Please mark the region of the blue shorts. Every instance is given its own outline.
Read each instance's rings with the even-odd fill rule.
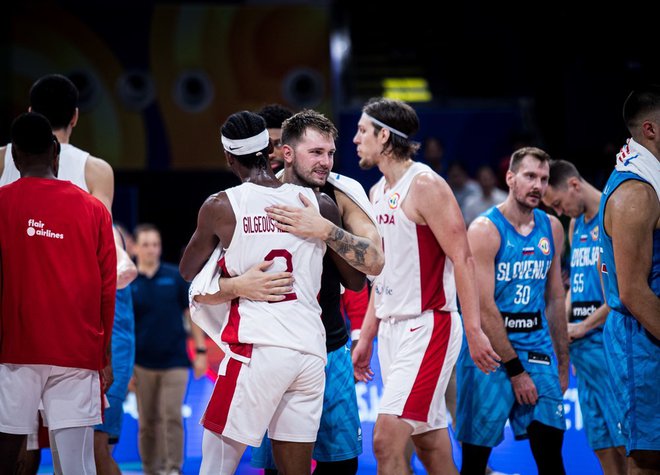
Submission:
[[[128,390],[128,385],[133,372],[134,354],[133,341],[118,337],[113,332],[112,345],[112,365],[114,381],[106,393],[110,406],[104,410],[104,423],[96,426],[93,430],[109,433],[110,443],[115,444],[119,440],[123,419],[123,403],[126,397]]]
[[[322,462],[332,462],[352,459],[362,453],[362,438],[353,371],[349,346],[344,346],[329,353],[325,369],[326,377],[322,416],[318,433],[313,452],[313,459]],[[252,449],[251,466],[258,468],[276,469],[272,455],[270,440],[265,436],[260,447]]]
[[[647,450],[656,451],[660,450],[660,393],[658,389],[660,378],[660,341],[656,339],[633,317],[611,310],[606,321],[604,333],[604,341],[608,366],[615,397],[618,404],[618,413],[623,434],[626,440],[626,450],[629,455],[632,450]]]
[[[119,398],[108,393],[106,395],[111,406],[105,409],[104,410],[104,422],[94,427],[94,431],[104,432],[109,435],[110,443],[116,443],[118,442],[122,427],[124,413],[123,408],[123,403],[125,398]]]
[[[607,367],[602,331],[588,333],[584,338],[573,341],[569,347],[570,359],[576,370],[579,401],[589,446],[594,450],[625,446],[625,440],[622,436],[617,415],[616,402],[612,400],[613,396],[610,379]]]
[[[527,438],[527,427],[534,421],[562,430],[566,429],[563,400],[554,355],[550,364],[529,363],[527,351],[517,350],[520,360],[536,386],[539,399],[535,405],[521,405],[516,402],[512,386],[503,365],[493,373],[487,375],[475,366],[465,346],[459,357],[457,368],[457,407],[456,411],[457,439],[462,442],[489,447],[495,447],[503,440],[505,423],[509,419],[516,439]]]

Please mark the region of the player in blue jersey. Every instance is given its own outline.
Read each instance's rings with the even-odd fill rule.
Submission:
[[[567,328],[564,307],[565,295],[561,277],[560,252],[564,239],[563,228],[558,219],[537,209],[547,186],[549,175],[549,154],[535,147],[526,147],[513,152],[506,178],[510,193],[504,202],[486,211],[469,226],[468,237],[474,257],[479,290],[482,325],[495,350],[502,357],[503,365],[490,375],[478,370],[465,350],[461,352],[457,368],[458,403],[457,410],[457,439],[462,442],[462,474],[484,474],[492,448],[502,442],[505,423],[509,419],[516,438],[528,438],[540,475],[560,475],[565,473],[561,452],[565,427],[564,408],[562,395],[568,384]]]
[[[660,474],[660,340],[660,85],[642,87],[632,92],[625,101],[623,109],[624,121],[632,137],[617,155],[616,167],[606,185],[600,202],[599,223],[601,230],[601,269],[606,298],[611,310],[604,329],[604,340],[609,370],[622,418],[622,430],[626,440],[629,474]]]
[[[600,248],[599,237],[598,210],[602,193],[584,180],[573,164],[563,160],[551,161],[549,184],[542,201],[559,215],[567,215],[572,218],[569,225],[570,261],[570,285],[566,300],[568,320],[569,351],[571,362],[576,369],[580,405],[590,447],[595,451],[605,475],[625,474],[626,467],[624,447],[625,443],[617,423],[618,418],[611,399],[612,390],[606,362],[602,331],[609,309],[604,300],[598,266]]]

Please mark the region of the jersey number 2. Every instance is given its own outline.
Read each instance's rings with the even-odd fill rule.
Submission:
[[[273,260],[276,258],[281,258],[285,260],[286,266],[285,272],[293,272],[292,256],[290,252],[284,249],[273,249],[265,256],[264,260]],[[284,294],[283,293],[284,299],[279,301],[269,302],[270,303],[278,303],[297,299],[297,296],[295,292],[288,293]]]

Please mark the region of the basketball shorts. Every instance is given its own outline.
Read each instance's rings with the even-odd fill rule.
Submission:
[[[608,368],[617,407],[623,435],[626,441],[626,450],[629,455],[632,450],[647,450],[656,451],[660,450],[660,393],[658,389],[660,380],[660,341],[656,339],[633,317],[611,310],[608,316],[603,334]]]
[[[516,350],[526,372],[531,376],[537,390],[538,400],[535,405],[518,404],[509,379],[502,365],[494,373],[486,374],[478,369],[470,357],[468,349],[464,348],[460,355],[457,370],[457,388],[458,392],[457,415],[457,439],[462,442],[488,447],[495,447],[503,440],[506,421],[509,420],[516,439],[527,439],[527,427],[534,421],[562,430],[566,429],[563,400],[556,363],[553,356],[547,354],[548,364],[536,362],[538,359],[530,361],[528,351]]]
[[[0,364],[0,432],[12,434],[32,434],[38,432],[38,421],[37,412],[42,401],[49,430],[76,427],[92,426],[102,422],[102,398],[100,380],[98,371],[47,365],[28,365]]]
[[[424,312],[420,316],[404,320],[384,319],[380,323],[378,337],[378,353],[383,382],[383,393],[378,414],[389,414],[398,416],[413,426],[413,435],[447,427],[447,411],[444,395],[462,344],[463,330],[461,319],[458,312],[445,312],[432,310]]]
[[[260,445],[267,429],[270,437],[276,440],[295,442],[315,442],[321,417],[325,379],[323,359],[315,355],[301,353],[287,348],[254,345],[250,363],[243,363],[227,356],[228,360],[220,364],[223,368],[226,362],[226,370],[218,377],[210,400],[201,422],[205,428],[241,443],[255,447]]]

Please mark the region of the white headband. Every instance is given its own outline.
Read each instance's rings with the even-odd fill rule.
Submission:
[[[407,139],[408,135],[392,127],[373,117],[365,113],[363,114],[373,122],[381,127],[386,129],[395,134]]]
[[[234,155],[246,155],[263,150],[268,147],[269,141],[268,129],[264,129],[262,132],[254,136],[244,139],[230,139],[221,134],[221,140],[224,150]]]

